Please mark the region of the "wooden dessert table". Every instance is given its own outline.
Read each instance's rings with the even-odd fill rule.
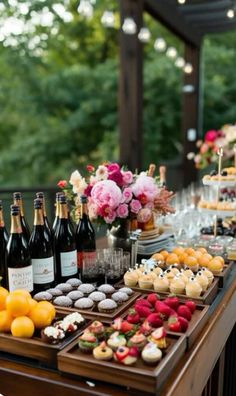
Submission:
[[[236,263],[224,287],[218,294],[210,308],[211,314],[209,320],[192,348],[184,355],[167,381],[156,394],[162,396],[236,396],[236,325]],[[0,354],[0,394],[7,396],[17,396],[33,394],[35,396],[84,396],[124,396],[128,395],[141,396],[146,396],[151,394],[129,389],[117,386],[87,379],[63,377],[58,371],[44,368],[27,361],[23,362],[9,355]]]

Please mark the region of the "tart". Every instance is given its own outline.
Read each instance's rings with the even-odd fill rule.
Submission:
[[[94,334],[97,338],[98,340],[102,340],[104,337],[104,326],[101,322],[97,321],[94,321],[88,328],[90,332]]]
[[[166,332],[164,328],[165,327],[160,327],[151,333],[151,334],[148,338],[149,341],[155,344],[158,348],[162,349],[166,349],[167,347],[166,336]]]
[[[126,344],[126,338],[122,335],[120,335],[118,331],[117,331],[110,335],[110,336],[108,340],[107,341],[108,346],[114,351],[116,351],[119,347],[127,345]]]
[[[103,361],[107,361],[111,360],[113,356],[113,352],[111,348],[107,346],[106,342],[104,340],[102,343],[93,349],[93,355],[95,359]]]
[[[149,342],[144,348],[141,354],[142,358],[147,365],[154,365],[159,361],[161,360],[162,356],[162,352],[157,346],[155,343]]]
[[[138,351],[141,352],[142,348],[146,345],[147,341],[146,336],[145,338],[144,334],[138,332],[132,336],[127,343],[128,347],[132,347],[133,346],[137,347]]]
[[[137,348],[133,347],[129,348],[124,346],[122,346],[118,348],[114,354],[114,358],[116,361],[126,365],[130,365],[135,364],[138,358],[138,352]]]

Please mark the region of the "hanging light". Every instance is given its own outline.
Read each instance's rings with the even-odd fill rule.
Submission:
[[[137,31],[137,26],[133,18],[129,17],[127,18],[125,18],[122,26],[122,29],[124,33],[130,35],[134,35]]]
[[[178,3],[181,4],[185,4],[186,0],[178,0]]]
[[[166,54],[169,58],[174,59],[177,57],[177,52],[176,48],[172,47],[169,47],[167,50]]]
[[[167,46],[165,40],[163,38],[159,38],[155,40],[154,45],[154,49],[159,52],[163,52],[165,51]]]
[[[83,16],[83,17],[87,19],[91,19],[93,15],[93,7],[90,1],[86,0],[80,0],[80,3],[77,9],[78,13]]]
[[[184,67],[184,72],[187,74],[191,74],[193,71],[193,67],[191,63],[186,63]]]
[[[146,43],[150,40],[151,36],[150,30],[146,27],[142,27],[139,32],[138,37],[141,42]]]
[[[227,12],[227,17],[231,19],[234,18],[235,14],[235,13],[234,9],[229,9]]]
[[[110,28],[114,27],[115,19],[114,13],[111,11],[104,11],[104,12],[101,18],[101,22],[104,27]]]
[[[184,58],[180,57],[177,57],[176,61],[175,62],[175,66],[181,69],[182,67],[183,69],[185,65],[185,61]]]

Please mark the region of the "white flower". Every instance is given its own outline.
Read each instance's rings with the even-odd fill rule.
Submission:
[[[108,170],[106,166],[102,165],[98,166],[98,167],[96,171],[96,176],[98,181],[102,180],[106,180],[108,177]]]
[[[87,185],[86,181],[85,180],[77,170],[76,169],[71,175],[69,183],[73,186],[73,192],[76,194],[83,194],[85,189],[86,189]]]

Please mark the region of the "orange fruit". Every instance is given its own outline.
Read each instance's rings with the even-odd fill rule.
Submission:
[[[0,310],[4,310],[6,306],[6,299],[9,293],[8,290],[3,287],[0,287]]]
[[[208,265],[210,261],[206,256],[205,258],[203,254],[202,257],[201,256],[198,260],[199,265],[202,267],[208,267]]]
[[[197,259],[193,256],[189,256],[184,260],[184,264],[190,268],[195,266],[199,264],[198,263]]]
[[[186,248],[185,250],[185,254],[186,252],[189,256],[193,256],[195,252],[195,250],[194,249],[190,247],[191,248]]]
[[[34,332],[34,324],[32,320],[26,316],[20,316],[16,318],[15,318],[12,323],[11,326],[11,332],[13,336],[17,337],[30,338],[33,336]]]
[[[164,258],[165,260],[167,258],[169,254],[168,251],[163,250],[163,251],[160,252],[160,253]]]
[[[15,294],[23,296],[29,298],[31,298],[31,296],[29,292],[27,290],[23,289],[17,289],[13,291],[12,290],[11,294]]]
[[[220,256],[215,256],[214,259],[216,259],[220,261],[221,261],[222,265],[224,265],[224,259]]]
[[[179,256],[181,256],[184,252],[184,248],[180,247],[175,247],[172,251],[172,253],[174,253],[178,255]]]
[[[187,253],[184,253],[180,255],[179,258],[179,262],[182,264],[184,264],[185,259],[188,257]]]
[[[35,308],[36,307],[38,303],[37,302],[37,301],[31,298],[28,299],[28,300],[30,307],[29,313],[33,308]]]
[[[51,318],[52,321],[54,319],[56,315],[56,311],[55,308],[50,302],[46,301],[41,301],[36,305],[41,308],[41,307],[46,310],[50,312]]]
[[[10,332],[11,328],[11,324],[14,318],[11,315],[7,310],[2,310],[0,313],[0,332]]]
[[[7,296],[6,303],[6,309],[11,315],[15,317],[27,315],[30,309],[29,299],[23,295],[11,293]]]
[[[37,329],[41,329],[45,327],[50,325],[52,321],[51,315],[52,315],[50,311],[42,306],[41,307],[37,305],[37,306],[31,310],[29,314],[29,318],[33,321],[34,324]]]
[[[196,250],[199,251],[204,254],[208,252],[207,251],[205,248],[201,247]]]
[[[221,261],[215,258],[211,260],[208,265],[208,269],[214,273],[216,272],[217,273],[222,271],[223,269],[223,265]]]
[[[196,258],[196,259],[200,259],[198,258],[202,257],[203,253],[202,253],[199,251],[195,251],[192,256]]]
[[[207,253],[205,253],[205,255],[204,253],[202,257],[207,258],[209,261],[213,259],[212,255],[211,255]]]
[[[177,263],[175,264],[179,264],[179,257],[176,255],[178,254],[172,253],[170,254],[169,254],[166,260],[166,264],[171,265]]]
[[[163,255],[159,253],[155,253],[151,258],[157,261],[157,262],[160,261],[164,262],[165,260],[165,259]]]

